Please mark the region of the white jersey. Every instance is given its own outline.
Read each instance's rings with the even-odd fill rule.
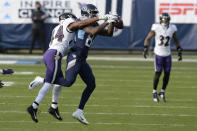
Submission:
[[[170,45],[170,41],[173,36],[173,34],[177,31],[177,27],[175,25],[171,24],[170,24],[168,28],[164,29],[166,28],[164,27],[160,24],[153,24],[151,30],[155,32],[155,44],[154,53],[157,55],[162,56],[166,57],[164,56],[169,56],[171,53]]]
[[[67,28],[71,23],[75,22],[75,20],[71,18],[67,18],[69,19],[62,20],[60,24],[55,27],[52,33],[51,41],[49,45],[49,49],[56,49],[58,51],[63,55],[61,56],[65,56],[68,53],[69,49],[69,44],[74,38],[75,34],[76,33],[71,31]]]

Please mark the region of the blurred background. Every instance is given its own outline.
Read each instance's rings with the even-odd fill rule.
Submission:
[[[42,6],[41,10],[46,13],[47,17],[44,22],[45,42],[47,48],[50,41],[50,37],[53,29],[58,23],[58,16],[64,12],[70,12],[74,13],[78,17],[80,17],[80,8],[83,4],[90,3],[96,5],[101,15],[111,12],[117,12],[121,16],[124,22],[124,30],[115,29],[114,38],[101,37],[97,37],[91,49],[97,50],[98,52],[106,50],[115,51],[120,51],[123,53],[129,53],[137,51],[141,51],[143,48],[143,43],[146,36],[150,30],[153,23],[158,22],[159,15],[163,12],[168,12],[171,16],[171,22],[177,25],[178,30],[177,34],[180,41],[183,49],[193,53],[197,50],[197,39],[196,35],[197,29],[196,22],[197,24],[197,4],[196,0],[130,0],[0,0],[0,38],[1,36],[0,49],[1,53],[23,53],[27,52],[30,47],[31,42],[32,38],[32,22],[31,18],[32,12],[35,8],[35,3],[38,1]],[[154,46],[154,42],[153,38],[150,45],[150,49],[152,50]],[[40,45],[36,41],[35,48],[39,51]],[[174,51],[175,47],[172,40],[171,46]]]

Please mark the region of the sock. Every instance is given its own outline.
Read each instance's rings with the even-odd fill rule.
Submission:
[[[55,109],[58,107],[58,103],[54,102],[52,102],[51,106],[54,110]]]
[[[153,93],[156,93],[157,91],[158,90],[154,90],[153,88]]]
[[[39,81],[40,83],[44,83],[45,79],[44,81],[44,78],[40,77]]]
[[[59,85],[55,85],[53,89],[52,99],[52,103],[51,106],[53,107],[55,107],[58,108],[56,107],[57,105],[58,104],[54,105],[53,103],[59,103],[58,102],[58,101],[60,97],[61,90],[61,86]]]
[[[76,111],[79,112],[83,112],[83,110],[78,108]]]
[[[165,90],[161,89],[161,92],[165,92]]]
[[[33,107],[33,109],[37,109],[39,105],[35,100],[32,105]]]
[[[161,73],[162,72],[155,72],[154,80],[153,85],[153,89],[156,90],[157,90],[157,85],[158,87],[159,80]]]
[[[78,108],[82,110],[83,110],[85,105],[93,91],[94,91],[95,87],[94,85],[91,87],[86,87],[83,92],[81,98],[80,103]]]
[[[162,89],[165,90],[168,84],[170,75],[170,72],[165,72],[164,75],[163,80],[163,84]]]
[[[33,104],[32,105],[35,110],[41,102],[47,94],[50,89],[51,89],[52,85],[49,83],[44,83],[43,87],[41,88],[38,94],[38,95],[35,100]]]

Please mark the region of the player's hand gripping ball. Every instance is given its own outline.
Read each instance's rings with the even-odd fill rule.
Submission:
[[[115,27],[119,29],[123,29],[124,26],[123,21],[119,16],[118,19],[115,24]]]

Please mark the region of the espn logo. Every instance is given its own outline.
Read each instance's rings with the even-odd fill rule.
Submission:
[[[159,14],[162,14],[164,12],[169,13],[171,15],[197,15],[197,3],[193,4],[195,3],[160,3],[159,12]]]

